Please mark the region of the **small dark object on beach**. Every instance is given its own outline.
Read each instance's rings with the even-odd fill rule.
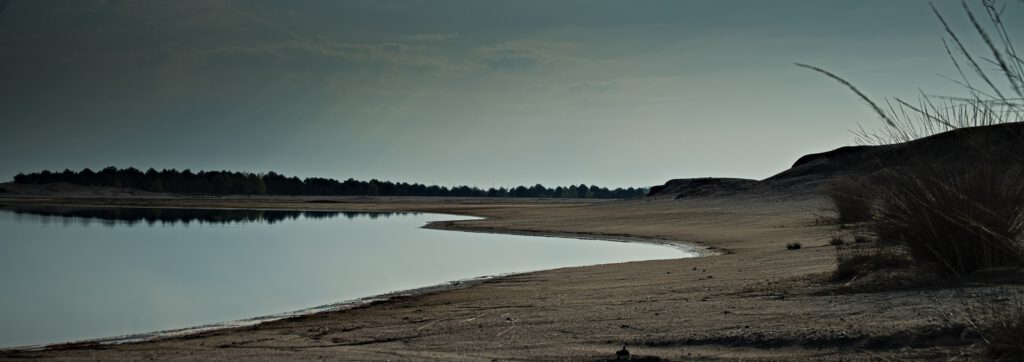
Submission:
[[[630,352],[627,350],[625,345],[624,344],[623,348],[615,353],[616,356],[616,360],[629,360],[630,358]]]
[[[786,246],[787,250],[797,250],[802,248],[802,244],[798,242],[793,242],[795,243],[787,243]]]

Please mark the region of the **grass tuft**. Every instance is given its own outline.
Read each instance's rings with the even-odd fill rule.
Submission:
[[[900,253],[898,249],[891,247],[878,246],[870,247],[865,245],[848,244],[844,245],[837,245],[835,249],[836,257],[836,268],[830,277],[833,282],[847,282],[866,273],[887,269],[894,269],[903,267],[908,264],[907,258]]]
[[[833,211],[836,213],[837,221],[842,224],[853,223],[857,223],[870,220],[872,212],[872,198],[869,192],[870,186],[857,181],[847,179],[843,179],[832,184],[826,187],[825,192],[832,204]]]
[[[955,171],[932,168],[890,173],[878,203],[877,213],[867,227],[881,242],[903,245],[915,263],[932,266],[942,275],[961,277],[979,270],[1020,265],[1024,264],[1024,251],[1021,247],[1021,238],[1024,234],[1024,186],[1018,173],[988,167],[978,166]]]

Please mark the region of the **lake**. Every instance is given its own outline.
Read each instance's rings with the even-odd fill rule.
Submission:
[[[445,231],[421,228],[428,222],[471,218],[436,214],[309,212],[270,210],[206,210],[184,209],[26,207],[0,209],[0,347],[22,346],[111,337],[200,326],[299,311],[311,311],[336,306],[332,304],[390,292],[424,287],[462,279],[571,266],[697,256],[696,250],[654,244]]]

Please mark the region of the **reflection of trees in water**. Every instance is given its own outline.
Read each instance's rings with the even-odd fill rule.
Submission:
[[[279,222],[302,218],[319,220],[340,217],[351,219],[366,217],[370,219],[385,218],[395,214],[406,215],[411,213],[315,211],[270,210],[250,209],[191,209],[169,208],[92,208],[49,206],[18,206],[2,208],[14,212],[19,218],[23,215],[40,216],[43,223],[58,222],[66,224],[76,221],[84,225],[88,225],[95,221],[107,226],[122,225],[133,225],[141,223],[152,225],[159,223],[163,225],[190,224],[194,222],[200,224],[257,223],[273,224]]]

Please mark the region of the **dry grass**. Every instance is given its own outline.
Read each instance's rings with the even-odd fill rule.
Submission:
[[[997,317],[980,331],[980,335],[984,338],[985,350],[987,357],[1000,361],[1019,361],[1024,359],[1024,304],[1017,304],[1011,307],[998,311]]]
[[[964,330],[961,335],[963,339],[974,342],[974,344],[986,360],[1001,361],[1024,361],[1024,300],[1019,289],[996,288],[973,291],[965,291],[957,298],[963,305],[955,308],[944,316],[944,323],[949,326],[959,326]]]
[[[909,264],[908,260],[898,248],[880,245],[854,244],[840,244],[835,246],[836,267],[831,276],[831,282],[848,282],[865,274],[882,270],[900,268]]]
[[[997,145],[971,144],[982,156],[981,160],[964,157],[956,164],[934,165],[936,159],[952,159],[936,152],[911,154],[911,166],[897,170],[884,170],[865,188],[857,189],[855,185],[839,183],[827,192],[841,220],[866,220],[865,226],[880,242],[905,248],[915,267],[934,270],[947,277],[961,278],[978,270],[1024,264],[1024,252],[1021,247],[1024,230],[1024,184],[1020,170],[1024,168],[1024,155]],[[972,5],[963,2],[963,11],[973,28],[984,56],[970,48],[967,39],[956,33],[936,7],[931,7],[944,29],[946,50],[959,77],[948,79],[966,89],[966,95],[940,97],[923,94],[916,105],[898,98],[877,103],[842,77],[818,67],[797,64],[838,81],[867,103],[883,122],[880,130],[859,132],[861,143],[885,144],[911,141],[942,132],[971,127],[1024,121],[1024,59],[1018,55],[1002,18],[1004,8],[992,0],[984,0]]]
[[[831,184],[825,188],[825,194],[832,203],[831,210],[835,213],[837,222],[845,224],[850,223],[857,223],[869,220],[872,214],[872,203],[873,197],[870,195],[871,185],[856,180],[846,179],[841,179]]]
[[[836,269],[832,275],[833,281],[850,281],[871,271],[908,264],[916,277],[926,276],[926,270],[948,279],[1021,279],[1002,272],[1009,269],[1019,269],[1024,263],[1024,158],[1017,147],[971,143],[982,159],[963,157],[953,164],[935,164],[944,154],[914,154],[915,162],[900,170],[883,170],[868,192],[858,193],[847,185],[839,185],[827,191],[840,220],[865,220],[862,226],[879,242],[848,245],[836,244]],[[812,66],[801,65],[838,81],[867,103],[883,122],[881,131],[859,131],[860,143],[879,144],[907,142],[943,132],[972,127],[1024,121],[1024,57],[1019,56],[1001,16],[1008,9],[994,0],[982,0],[973,5],[963,2],[963,10],[987,54],[979,56],[949,24],[933,5],[933,11],[941,23],[946,36],[943,42],[959,77],[948,79],[964,88],[967,95],[940,97],[923,94],[915,106],[899,98],[886,101],[884,109],[846,80],[831,72]],[[986,359],[1024,361],[1024,302],[1019,298],[1007,298],[1009,292],[997,292],[995,298],[977,301],[982,311],[964,310],[957,315],[982,342]],[[1024,144],[1024,138],[1017,134],[1011,143]],[[975,16],[978,8],[983,9],[986,19]],[[875,195],[872,199],[855,195]]]
[[[915,264],[936,269],[941,274],[951,276],[964,276],[979,270],[1024,264],[1024,250],[1020,249],[1024,231],[1024,185],[1018,173],[983,166],[957,169],[953,171],[942,171],[936,169],[894,172],[889,175],[887,185],[881,188],[877,211],[868,224],[868,228],[883,242],[905,246]]]

